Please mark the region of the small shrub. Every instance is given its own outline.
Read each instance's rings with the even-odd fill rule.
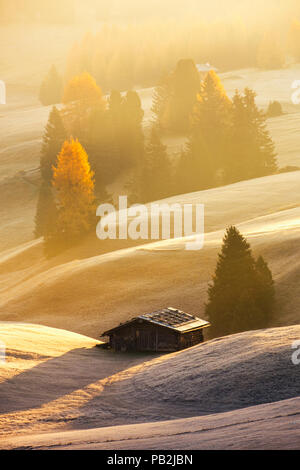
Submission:
[[[281,116],[283,113],[282,106],[280,102],[276,101],[271,101],[273,102],[270,102],[268,107],[267,114],[268,117],[274,117]]]

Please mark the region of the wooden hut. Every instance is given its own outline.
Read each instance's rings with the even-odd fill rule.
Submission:
[[[109,337],[109,342],[106,346],[117,351],[134,351],[171,352],[181,350],[203,342],[203,329],[211,325],[208,322],[174,308],[170,308],[172,307],[146,314],[141,315],[132,319],[131,320],[103,333],[101,337]]]

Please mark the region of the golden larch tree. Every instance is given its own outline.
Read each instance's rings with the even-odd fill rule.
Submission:
[[[223,84],[219,76],[214,70],[210,70],[207,74],[201,85],[201,90],[197,97],[197,102],[201,104],[205,102],[210,102],[218,106],[230,108],[232,103],[227,94]]]
[[[89,164],[87,153],[78,140],[71,139],[65,142],[57,158],[57,165],[53,167],[53,177],[52,184],[56,191],[57,204],[58,208],[58,219],[57,223],[58,233],[66,240],[77,240],[91,229],[95,215],[94,176]]]
[[[89,73],[85,72],[69,80],[64,89],[63,102],[65,104],[76,101],[86,102],[88,104],[101,104],[103,101],[103,94],[101,88],[97,84],[94,78],[93,78]]]
[[[87,121],[91,111],[95,108],[105,110],[106,104],[101,88],[97,84],[94,78],[89,73],[85,72],[72,78],[66,85],[64,90],[63,99],[64,106],[63,113],[65,126],[71,135],[81,138],[85,138],[85,130],[87,126]]]

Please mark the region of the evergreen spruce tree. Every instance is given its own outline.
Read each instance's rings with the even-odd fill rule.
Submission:
[[[55,212],[55,204],[52,191],[52,187],[46,182],[42,182],[39,192],[36,214],[35,219],[35,236],[38,238],[44,236],[52,230],[53,225],[55,225],[55,218],[53,215]]]
[[[110,131],[111,141],[110,150],[112,165],[110,165],[114,167],[114,176],[120,173],[126,165],[124,165],[123,156],[124,148],[123,144],[125,145],[126,138],[124,126],[124,119],[125,117],[123,111],[123,98],[120,92],[116,90],[112,90],[108,103],[108,123]]]
[[[226,232],[212,284],[209,286],[208,293],[209,300],[206,309],[206,313],[212,325],[212,332],[214,336],[226,335],[248,330],[266,327],[270,318],[274,304],[274,291],[272,275],[262,257],[255,261],[249,244],[235,227],[229,227]]]
[[[113,181],[120,171],[119,163],[118,142],[115,138],[114,126],[108,111],[104,110],[101,106],[92,110],[88,123],[87,140],[83,142],[87,152],[90,156],[89,161],[92,169],[95,174],[95,195],[103,202],[107,197],[105,187]]]
[[[111,117],[112,121],[116,124],[120,122],[121,116],[123,99],[121,93],[117,90],[112,90],[108,102],[108,111]]]
[[[262,309],[262,314],[259,318],[258,325],[263,328],[270,322],[274,308],[275,302],[275,291],[273,278],[270,270],[267,263],[262,256],[259,256],[256,262],[255,267],[257,278],[257,298],[260,305]]]
[[[153,114],[153,124],[157,126],[161,130],[165,129],[169,126],[168,117],[168,105],[170,101],[170,96],[171,92],[170,85],[170,76],[165,79],[161,80],[157,87],[154,89],[152,101],[152,106],[151,110]]]
[[[59,75],[55,66],[53,65],[50,69],[46,77],[42,83],[40,88],[39,97],[40,102],[45,106],[53,105],[56,104],[61,103],[62,98],[63,84],[61,76]]]
[[[184,149],[182,149],[178,156],[175,166],[174,177],[174,194],[184,194],[203,189],[203,186],[205,186],[203,169],[201,168],[201,164],[199,156],[192,148],[189,142]]]
[[[227,183],[268,175],[276,172],[277,168],[275,146],[266,127],[266,116],[264,112],[259,110],[255,102],[256,93],[246,87],[243,96],[237,91],[233,99],[232,114],[232,128],[230,142],[230,150],[225,171],[226,171]]]
[[[138,164],[139,160],[143,158],[144,150],[144,137],[142,125],[144,114],[142,107],[140,98],[137,92],[133,91],[128,91],[122,103],[122,125],[123,129],[122,136],[122,157],[123,161],[121,163],[122,168],[128,168],[136,166]]]
[[[189,191],[195,191],[212,187],[223,183],[223,175],[225,170],[228,154],[231,112],[231,102],[228,98],[220,79],[214,71],[210,71],[207,75],[202,85],[192,117],[192,129],[186,149],[183,153],[180,161],[179,186],[184,185],[189,181]]]
[[[169,110],[170,126],[173,131],[182,133],[186,133],[190,128],[190,121],[192,112],[197,100],[197,95],[200,91],[200,77],[196,66],[193,60],[185,59],[178,62],[172,77],[171,90],[171,97],[169,101]]]
[[[56,164],[56,159],[61,149],[63,143],[67,137],[66,132],[60,113],[56,107],[53,107],[50,114],[48,122],[46,126],[44,135],[43,140],[42,150],[40,162],[40,167],[43,180],[50,185],[52,178],[52,166]]]
[[[280,102],[275,100],[276,101],[270,101],[268,108],[266,112],[266,116],[267,118],[271,118],[280,116],[284,114],[283,111],[282,106]]]
[[[167,150],[166,146],[162,144],[158,129],[153,126],[151,133],[150,138],[145,150],[145,155],[138,166],[138,171],[137,178],[135,178],[135,184],[139,190],[139,200],[135,202],[143,203],[163,199],[171,195],[171,165],[167,154]]]

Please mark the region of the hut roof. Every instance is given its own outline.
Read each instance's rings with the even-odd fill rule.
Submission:
[[[164,309],[160,310],[150,313],[141,315],[132,319],[131,320],[116,327],[102,334],[102,336],[108,336],[117,330],[126,326],[140,319],[150,323],[162,326],[182,333],[196,329],[204,328],[210,326],[210,323],[195,316],[171,307]]]

